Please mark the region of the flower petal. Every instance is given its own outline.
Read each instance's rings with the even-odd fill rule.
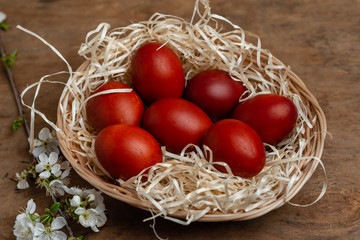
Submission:
[[[64,227],[66,223],[66,220],[62,217],[56,217],[51,224],[51,228],[54,230],[58,230]]]
[[[83,191],[85,192],[84,193],[86,196],[92,194],[96,195],[97,193],[98,192],[94,189],[87,189]]]
[[[5,13],[4,12],[0,12],[0,23],[6,20],[7,17]]]
[[[101,227],[106,223],[107,219],[106,215],[103,213],[102,214],[98,216],[97,221],[96,227],[97,225],[97,227]]]
[[[80,215],[79,219],[79,223],[84,227],[89,227],[90,226],[87,222],[83,215]]]
[[[64,191],[63,188],[55,188],[55,195],[58,196],[63,196],[64,195]]]
[[[66,169],[70,168],[70,163],[68,161],[64,161],[62,162],[61,163],[61,169]]]
[[[65,179],[61,179],[62,183],[63,181],[64,187],[70,184],[70,179],[66,178]],[[65,190],[65,189],[64,188],[64,190]]]
[[[32,152],[32,154],[36,157],[40,157],[38,156],[42,154],[45,153],[45,148],[42,146],[37,146],[39,147],[35,147]]]
[[[63,186],[64,191],[69,194],[72,194],[73,195],[70,190],[70,188],[65,185],[66,186]]]
[[[83,208],[81,207],[77,208],[74,212],[75,214],[80,215],[81,215],[87,211]]]
[[[54,176],[56,177],[60,177],[62,172],[60,170],[58,171],[52,171],[54,170],[51,171]]]
[[[16,216],[16,221],[21,221],[22,218],[27,218],[27,214],[26,213],[22,213]]]
[[[41,235],[37,238],[39,239],[33,239],[36,240],[52,240],[49,235],[45,234]]]
[[[67,169],[66,169],[62,172],[61,177],[61,179],[63,179],[67,177],[68,175],[69,177],[70,171],[72,169],[69,168]]]
[[[60,231],[54,231],[53,239],[58,240],[66,240],[67,238],[67,236],[64,232]]]
[[[40,162],[45,164],[49,162],[49,158],[48,157],[45,153],[41,153],[39,156],[39,158]]]
[[[50,177],[51,175],[52,174],[48,171],[44,171],[40,173],[39,176],[41,178],[46,179]]]
[[[38,172],[38,173],[43,171],[45,168],[43,164],[42,163],[38,163],[35,167],[36,172]]]
[[[49,156],[49,163],[52,165],[56,164],[58,160],[58,154],[55,152],[51,152]]]
[[[29,184],[26,180],[22,180],[17,183],[17,188],[20,189],[25,189],[29,188]]]
[[[0,11],[0,23],[6,20],[7,17],[5,13]]]
[[[94,225],[91,225],[91,229],[95,232],[99,232],[98,228]]]
[[[34,234],[35,236],[39,236],[42,235],[45,230],[45,228],[43,224],[41,223],[36,223],[34,230]]]
[[[46,141],[51,135],[50,131],[49,129],[45,127],[46,128],[42,128],[39,133],[38,136],[39,139],[43,141]]]
[[[81,201],[80,196],[76,195],[71,199],[70,204],[72,207],[76,207],[80,206]],[[77,212],[76,214],[78,214]]]
[[[34,213],[36,209],[36,205],[34,201],[32,200],[34,199],[30,199],[27,203],[26,213],[28,214],[32,214]]]
[[[62,181],[60,180],[54,179],[56,180],[52,180],[49,184],[50,187],[56,187],[61,188],[59,187],[63,188],[64,186]]]
[[[37,139],[33,139],[31,142],[31,138],[28,138],[28,140],[29,144],[33,144],[34,147],[37,147],[42,145],[42,142],[39,140]]]
[[[104,204],[98,204],[100,205],[96,206],[95,210],[100,214],[104,212],[106,209]]]
[[[65,186],[64,185],[64,190],[69,194],[73,195],[77,195],[82,196],[83,192],[83,190],[79,188],[73,187],[69,188]]]
[[[59,171],[60,173],[59,177],[61,174],[61,170],[60,172],[61,167],[60,164],[56,164],[58,163],[54,164],[51,168],[51,172],[54,173]]]

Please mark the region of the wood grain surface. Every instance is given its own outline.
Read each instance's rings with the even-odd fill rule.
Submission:
[[[244,29],[258,34],[262,40],[262,45],[291,68],[303,81],[318,100],[327,117],[329,134],[322,159],[325,166],[329,182],[327,191],[324,197],[314,205],[303,208],[286,204],[282,207],[256,219],[240,222],[202,223],[195,222],[188,226],[183,226],[158,218],[155,227],[160,237],[172,239],[360,239],[360,102],[360,0],[354,0],[286,0],[211,0],[212,12],[224,16]],[[35,32],[46,39],[60,51],[75,70],[84,60],[76,54],[87,33],[102,22],[108,22],[114,27],[148,19],[153,13],[158,12],[175,15],[190,20],[194,4],[193,0],[178,1],[174,0],[73,0],[0,0],[0,10],[8,14],[8,23],[12,27],[6,32],[0,32],[8,54],[17,48],[19,52],[16,65],[12,68],[17,86],[21,92],[27,85],[37,81],[44,75],[67,69],[66,65],[41,42],[15,28],[18,24]],[[39,211],[51,205],[51,198],[45,195],[44,190],[35,187],[33,182],[28,190],[16,190],[16,183],[10,179],[27,166],[25,161],[29,161],[28,145],[25,133],[22,129],[15,133],[11,130],[11,123],[18,115],[14,99],[3,68],[0,74],[0,158],[1,162],[0,175],[0,239],[14,239],[13,228],[15,218],[21,208],[25,207],[27,201],[32,197],[37,204]],[[142,222],[151,214],[105,196],[108,221],[98,234],[73,224],[72,228],[76,235],[82,235],[87,239],[156,239],[149,222]],[[61,85],[47,84],[42,89],[37,102],[37,108],[46,114],[50,120],[55,121],[57,101],[63,87]],[[324,179],[323,171],[319,167],[312,177],[292,202],[306,204],[315,200],[320,192]],[[72,171],[71,178],[71,185],[86,187],[87,183]],[[36,131],[47,125],[39,118],[36,123]],[[62,75],[52,79],[65,81],[68,76]],[[31,99],[31,92],[25,99],[28,104]]]

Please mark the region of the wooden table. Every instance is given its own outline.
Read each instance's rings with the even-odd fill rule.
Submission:
[[[319,202],[311,206],[303,208],[288,204],[259,218],[243,222],[193,223],[189,226],[182,226],[159,218],[156,222],[156,231],[162,237],[172,239],[360,239],[360,186],[359,182],[360,154],[360,20],[360,2],[356,0],[332,1],[289,0],[285,1],[239,0],[211,0],[211,7],[213,12],[224,16],[245,29],[258,34],[261,38],[263,47],[271,50],[274,55],[290,66],[303,80],[310,90],[317,98],[327,117],[329,134],[322,159],[325,165],[329,182],[327,192]],[[11,29],[0,33],[8,53],[18,48],[17,64],[12,68],[18,89],[23,90],[26,86],[39,80],[41,76],[67,69],[65,64],[43,44],[36,39],[16,29],[15,25],[19,24],[37,33],[55,46],[75,70],[84,60],[76,53],[87,32],[94,29],[100,22],[108,22],[114,27],[148,19],[155,12],[177,15],[189,20],[192,14],[194,1],[156,0],[151,1],[141,0],[79,0],[75,1],[55,0],[0,0],[0,11],[6,12]],[[15,102],[3,67],[0,76],[0,124],[1,128],[0,153],[1,164],[0,175],[0,213],[0,239],[14,239],[12,231],[16,215],[20,209],[26,206],[26,202],[32,197],[37,204],[39,211],[51,205],[51,198],[45,195],[44,190],[33,187],[26,190],[16,190],[16,183],[10,180],[27,165],[23,162],[29,160],[27,138],[23,129],[13,133],[11,127],[12,122],[18,115]],[[142,222],[151,214],[105,196],[108,221],[98,234],[73,224],[73,231],[78,235],[83,235],[87,239],[156,239],[149,222]],[[47,84],[43,88],[37,102],[37,108],[46,114],[50,120],[55,121],[57,101],[62,89],[61,85]],[[324,179],[323,173],[319,167],[312,177],[292,202],[305,204],[314,201],[320,192]],[[76,173],[72,172],[70,185],[89,186]],[[39,118],[36,122],[36,131],[47,125]],[[64,75],[53,79],[64,80]],[[26,103],[30,102],[30,97],[26,97]]]

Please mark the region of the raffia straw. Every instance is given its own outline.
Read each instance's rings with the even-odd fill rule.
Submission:
[[[190,23],[178,17],[155,13],[149,20],[110,30],[110,24],[102,23],[94,30],[88,33],[84,42],[78,51],[86,60],[72,75],[66,84],[59,102],[56,128],[58,132],[61,150],[80,176],[97,188],[110,196],[142,209],[153,211],[153,218],[160,216],[184,225],[196,221],[213,221],[246,220],[260,216],[288,202],[301,188],[311,176],[320,161],[325,172],[321,159],[326,133],[326,122],[324,114],[315,98],[296,74],[267,50],[262,48],[260,38],[253,34],[245,31],[222,16],[211,14],[209,2],[205,0],[196,0],[194,14]],[[108,81],[119,81],[131,85],[129,71],[132,55],[141,45],[150,41],[156,41],[173,49],[182,62],[187,81],[197,73],[209,69],[220,69],[228,72],[235,81],[240,81],[248,88],[249,98],[258,94],[273,93],[280,94],[292,100],[297,107],[299,115],[295,129],[289,136],[276,146],[268,146],[266,165],[261,173],[249,180],[234,176],[226,164],[213,162],[211,150],[205,147],[196,146],[196,151],[187,152],[186,147],[180,155],[170,153],[163,149],[164,162],[156,165],[125,182],[111,178],[97,161],[94,150],[96,134],[86,120],[85,105],[90,94],[100,86]],[[229,173],[225,174],[216,170],[215,163],[227,167]],[[222,24],[229,24],[232,29],[226,32],[221,31]],[[326,192],[326,177],[319,198]]]

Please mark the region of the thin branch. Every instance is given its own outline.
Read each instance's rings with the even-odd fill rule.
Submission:
[[[21,102],[19,93],[14,80],[12,72],[10,67],[4,64],[9,82],[15,99],[19,115],[20,116],[24,116],[24,110],[23,110]],[[6,57],[6,54],[4,46],[0,34],[0,50],[1,58]],[[29,132],[29,126],[26,119],[25,118],[23,124],[27,137],[29,137],[30,130]]]

